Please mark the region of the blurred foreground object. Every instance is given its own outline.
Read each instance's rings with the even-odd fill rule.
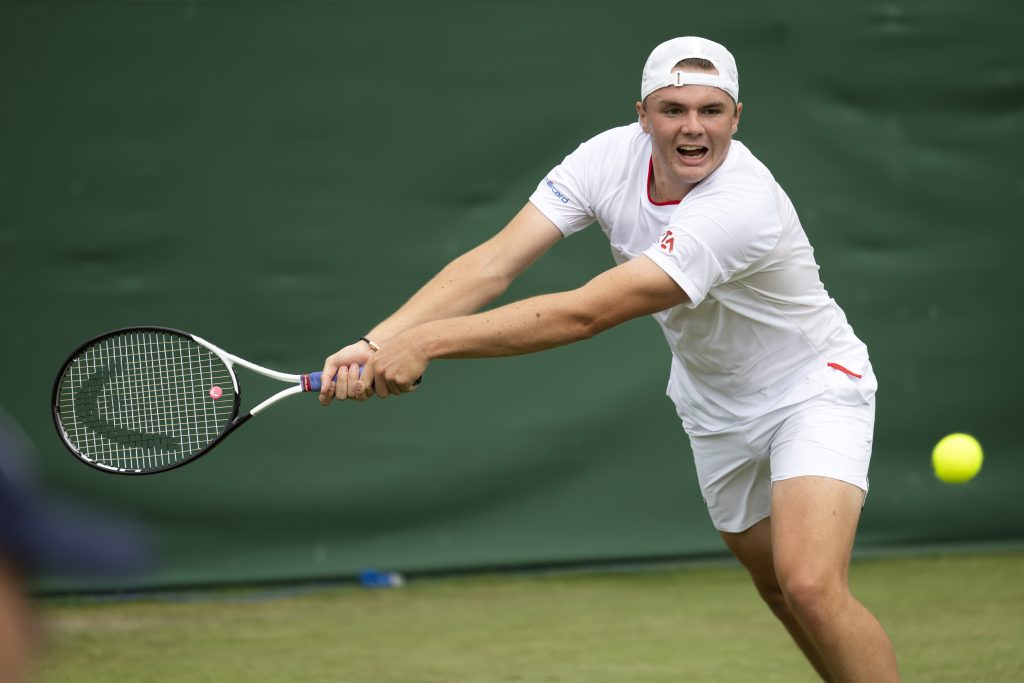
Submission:
[[[141,533],[129,526],[100,519],[95,513],[45,495],[34,482],[30,466],[32,449],[25,435],[4,410],[0,407],[0,683],[20,683],[27,680],[32,659],[38,647],[39,630],[29,591],[31,583],[37,576],[74,574],[102,577],[117,576],[141,572],[147,564]]]

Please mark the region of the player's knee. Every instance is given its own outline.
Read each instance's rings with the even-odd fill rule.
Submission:
[[[751,579],[759,595],[772,611],[776,613],[788,611],[788,608],[785,595],[780,585],[774,569],[770,563],[758,562],[753,562],[746,565]]]
[[[755,579],[754,583],[762,600],[775,612],[787,608],[787,603],[786,598],[779,583],[773,578],[772,580],[762,581]]]
[[[831,614],[841,607],[848,593],[841,581],[810,572],[797,571],[780,579],[781,591],[788,606],[805,624],[829,620]]]

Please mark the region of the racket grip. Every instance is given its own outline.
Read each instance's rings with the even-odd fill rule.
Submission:
[[[300,384],[302,388],[303,392],[320,391],[322,384],[321,379],[322,373],[320,371],[302,375],[300,379]]]
[[[322,373],[320,371],[302,375],[300,381],[303,392],[319,392],[322,386]],[[414,383],[414,385],[419,385],[422,381],[422,377],[419,377]],[[360,374],[362,371],[362,365],[360,368]]]
[[[322,372],[318,371],[307,374],[303,374],[301,377],[300,382],[303,392],[319,392],[322,386]],[[362,371],[362,366],[360,366],[360,374]]]

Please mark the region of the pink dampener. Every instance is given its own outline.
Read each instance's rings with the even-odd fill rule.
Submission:
[[[223,391],[220,387],[216,385],[210,388],[209,394],[212,399],[219,399],[223,395]]]

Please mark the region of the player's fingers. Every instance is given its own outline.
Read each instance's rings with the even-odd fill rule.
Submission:
[[[348,390],[349,370],[348,366],[341,365],[338,370],[335,382],[335,388],[333,394],[336,399],[341,400],[346,400],[348,397]]]
[[[324,406],[328,406],[334,398],[335,387],[331,378],[334,378],[337,373],[337,363],[332,355],[326,359],[321,375],[321,386],[319,396],[319,402]]]
[[[401,383],[398,384],[400,390],[404,393],[409,393],[413,391],[417,388],[420,383],[422,378],[420,378],[413,381]]]
[[[374,394],[374,364],[372,356],[363,368],[362,373],[357,380],[354,398],[359,401],[365,401]]]
[[[349,398],[356,398],[356,393],[358,380],[360,376],[360,366],[356,363],[351,363],[347,368],[347,382],[345,388],[346,396]]]
[[[389,384],[383,374],[384,373],[376,372],[373,382],[373,387],[378,397],[382,399],[386,399],[393,393],[390,389]]]

